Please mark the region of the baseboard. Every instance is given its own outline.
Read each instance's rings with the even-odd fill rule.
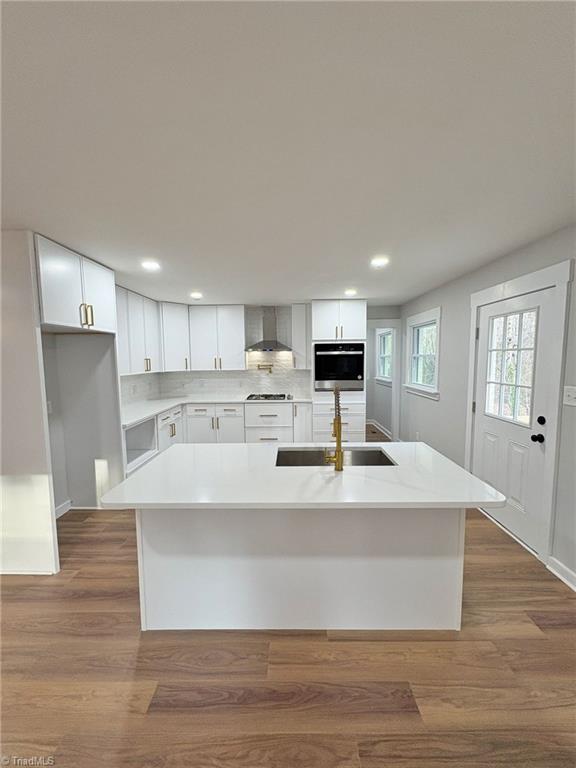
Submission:
[[[57,520],[60,517],[68,511],[69,511],[72,505],[70,499],[55,507],[55,515]]]
[[[548,561],[546,564],[548,570],[560,579],[575,592],[576,590],[576,573],[563,564],[554,557],[549,557]]]
[[[391,430],[386,428],[376,420],[372,419],[367,419],[366,423],[370,425],[374,426],[381,431],[391,440],[392,436]]]

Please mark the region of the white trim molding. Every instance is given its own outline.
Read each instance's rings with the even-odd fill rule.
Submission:
[[[430,399],[438,400],[440,396],[439,386],[440,351],[441,329],[441,307],[439,306],[406,318],[404,335],[405,345],[405,361],[404,382],[403,387],[405,391],[411,394],[421,395]],[[413,330],[415,327],[431,323],[436,323],[436,348],[435,379],[434,386],[420,385],[411,381]]]
[[[549,571],[561,580],[574,591],[576,591],[576,572],[573,571],[554,557],[550,557],[546,565]]]

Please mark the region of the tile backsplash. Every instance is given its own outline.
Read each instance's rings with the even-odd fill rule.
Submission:
[[[295,397],[311,397],[311,371],[296,369],[275,361],[271,373],[257,369],[258,362],[265,364],[269,363],[271,353],[250,353],[249,369],[245,371],[208,371],[153,373],[121,377],[121,395],[123,405],[139,400],[188,396],[245,398],[249,393],[284,393],[291,394]]]

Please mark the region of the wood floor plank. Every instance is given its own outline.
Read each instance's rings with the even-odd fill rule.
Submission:
[[[442,681],[464,682],[469,681],[481,682],[496,678],[513,680],[513,672],[491,642],[485,641],[392,643],[360,642],[319,643],[313,641],[296,645],[281,641],[271,641],[268,675],[271,680],[308,680],[313,679],[336,680],[392,680],[403,679],[411,682]]]
[[[552,683],[524,685],[494,682],[482,685],[454,685],[448,684],[436,685],[416,684],[411,686],[419,709],[425,724],[442,730],[463,728],[471,730],[528,727],[567,729],[576,728],[576,682],[568,680]]]
[[[184,733],[177,737],[170,735],[165,737],[159,732],[143,733],[113,738],[96,738],[74,734],[62,740],[56,754],[56,765],[60,768],[103,768],[208,768],[360,768],[356,739],[333,735],[317,735],[313,734],[292,736],[278,735],[232,735],[227,738],[198,738],[191,734]]]
[[[315,683],[250,682],[246,683],[228,682],[209,685],[173,683],[160,683],[149,706],[150,723],[159,715],[170,718],[176,714],[185,725],[197,734],[201,727],[208,732],[278,733],[335,732],[345,733],[380,732],[382,728],[407,731],[412,731],[423,723],[409,685],[404,682],[371,683],[367,682],[341,684]]]
[[[564,610],[562,611],[536,611],[527,613],[530,618],[540,629],[551,630],[559,629],[560,630],[567,630],[576,629],[576,609],[571,611]]]
[[[556,732],[549,730],[541,732],[532,730],[455,732],[451,731],[405,735],[392,734],[381,737],[359,739],[359,751],[362,768],[501,768],[574,768],[576,757],[573,732]]]
[[[556,639],[547,635],[542,640],[503,640],[495,641],[498,651],[517,675],[522,675],[523,679],[527,677],[540,677],[545,676],[549,679],[576,680],[576,647],[571,639],[560,638]]]

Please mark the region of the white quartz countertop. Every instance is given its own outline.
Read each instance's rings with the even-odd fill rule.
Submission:
[[[174,509],[199,508],[424,508],[500,507],[504,505],[506,497],[424,443],[413,443],[349,443],[346,447],[381,448],[396,462],[397,466],[346,466],[343,472],[336,472],[332,466],[312,467],[275,467],[278,447],[297,448],[299,444],[274,445],[252,444],[174,444],[102,497],[102,505],[106,508]],[[300,444],[311,448],[314,443]]]
[[[136,401],[121,406],[121,417],[122,427],[126,428],[153,417],[162,412],[181,405],[192,404],[236,404],[259,403],[272,401],[247,401],[245,396],[241,397],[232,396],[228,397],[218,396],[214,397],[202,396],[185,396],[176,398],[165,398]],[[283,402],[294,403],[313,402],[309,399],[296,397],[290,400],[272,402]]]

